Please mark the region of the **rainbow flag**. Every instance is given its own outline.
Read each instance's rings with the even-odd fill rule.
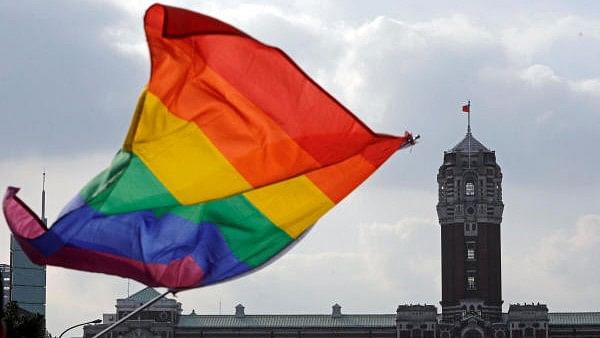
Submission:
[[[376,134],[312,80],[281,50],[263,44],[230,25],[204,15],[173,7],[154,5],[147,10],[144,21],[151,58],[151,78],[140,98],[125,142],[109,167],[93,179],[63,211],[50,229],[16,196],[17,188],[8,188],[3,204],[6,219],[14,235],[33,262],[132,278],[148,285],[184,289],[221,282],[265,265],[292,245],[324,214],[360,184],[394,152],[413,141],[409,132],[401,137]]]

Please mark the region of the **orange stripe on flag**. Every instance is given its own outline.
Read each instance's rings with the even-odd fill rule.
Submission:
[[[257,187],[290,176],[294,176],[318,167],[319,163],[303,149],[273,120],[204,63],[203,59],[195,55],[188,40],[164,40],[152,39],[154,55],[152,78],[148,89],[160,98],[173,114],[185,120],[193,121],[251,185]],[[178,57],[171,57],[162,52],[167,50]],[[269,162],[269,166],[257,166],[257,164]],[[174,87],[178,93],[173,95]],[[193,62],[190,55],[194,55]]]

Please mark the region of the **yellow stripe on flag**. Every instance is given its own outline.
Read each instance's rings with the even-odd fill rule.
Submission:
[[[328,197],[305,176],[300,176],[282,182],[271,185],[245,193],[244,195],[249,201],[275,224],[293,238],[296,238],[312,225],[325,213],[335,205]]]
[[[225,158],[197,125],[179,118],[169,112],[156,96],[148,91],[145,96],[145,101],[133,137],[132,149],[140,158],[158,179],[180,203],[187,205],[215,199],[251,189],[251,186]]]

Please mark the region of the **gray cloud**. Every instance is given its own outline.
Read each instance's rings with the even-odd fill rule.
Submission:
[[[594,267],[597,267],[596,257],[600,254],[600,216],[591,214],[580,217],[573,228],[552,231],[531,241],[529,246],[518,252],[511,252],[505,254],[506,264],[505,272],[511,276],[507,283],[506,292],[510,297],[529,301],[533,299],[546,301],[551,304],[553,311],[575,311],[589,308],[589,303],[597,301],[597,293],[600,282],[600,276]]]
[[[77,2],[3,2],[0,6],[0,41],[2,45],[2,64],[0,68],[0,91],[3,95],[2,120],[0,127],[0,143],[6,145],[0,149],[0,155],[15,157],[40,153],[61,154],[91,151],[104,148],[118,149],[123,139],[137,96],[146,80],[145,68],[140,68],[114,51],[102,38],[102,30],[107,26],[124,17],[110,7],[99,3]]]

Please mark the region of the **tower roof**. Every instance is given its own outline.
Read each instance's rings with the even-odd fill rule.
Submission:
[[[155,289],[150,287],[147,287],[135,293],[127,298],[128,300],[132,300],[136,301],[145,302],[149,301],[160,295],[160,293],[156,290]]]
[[[452,152],[460,152],[469,153],[469,152],[473,153],[481,151],[487,152],[491,151],[482,144],[482,143],[475,139],[471,132],[468,132],[462,141],[460,142],[449,151]]]

